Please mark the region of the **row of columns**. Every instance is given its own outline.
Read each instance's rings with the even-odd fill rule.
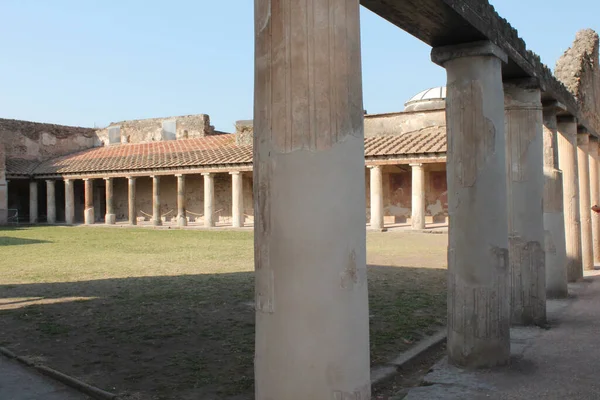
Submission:
[[[423,164],[410,164],[412,175],[412,188],[411,225],[414,230],[425,230],[425,172]],[[368,166],[370,173],[370,225],[373,230],[383,230],[384,226],[384,212],[383,189],[383,167],[380,165]]]
[[[239,170],[228,173],[232,176],[232,227],[244,227],[243,182],[243,175]],[[208,227],[215,227],[214,206],[215,201],[214,180],[214,173],[203,173],[204,189],[204,225]],[[187,226],[185,186],[185,174],[177,174],[177,226]],[[93,179],[84,178],[84,223],[89,225],[95,223],[95,217],[93,197]],[[113,178],[105,178],[105,193],[106,203],[105,224],[116,224],[116,215],[114,209],[114,199]],[[74,224],[75,210],[73,179],[64,179],[65,187],[65,218],[67,224]],[[56,223],[56,201],[55,180],[46,180],[47,221],[51,224]],[[132,225],[137,225],[136,192],[136,177],[128,177],[128,222]],[[156,226],[163,225],[160,213],[160,176],[156,175],[151,177],[153,182],[152,197],[153,208],[152,223]],[[35,180],[30,185],[30,223],[36,223],[38,219],[38,184]]]

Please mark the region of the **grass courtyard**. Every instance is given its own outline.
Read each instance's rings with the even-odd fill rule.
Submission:
[[[158,230],[139,228],[33,227],[0,229],[0,345],[100,388],[120,394],[126,399],[214,399],[245,400],[253,398],[253,345],[254,341],[253,280],[253,234],[249,231]],[[447,236],[395,232],[379,233],[369,232],[367,239],[372,364],[377,365],[409,347],[423,336],[432,333],[445,323],[446,250]]]

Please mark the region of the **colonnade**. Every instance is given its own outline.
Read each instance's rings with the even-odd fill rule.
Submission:
[[[94,194],[94,179],[105,179],[105,190],[106,212],[104,218],[105,224],[112,225],[116,223],[116,216],[114,206],[114,177],[106,177],[104,178],[83,178],[84,184],[84,224],[90,225],[95,223]],[[232,227],[243,227],[245,218],[244,213],[243,182],[243,174],[239,171],[231,171],[232,189]],[[203,219],[205,227],[212,227],[216,226],[215,211],[214,178],[215,173],[202,173],[204,184],[204,214]],[[186,174],[176,174],[177,182],[177,225],[182,227],[187,225],[187,220],[185,188]],[[75,213],[74,178],[64,178],[65,196],[65,223],[74,224]],[[162,225],[162,220],[160,212],[160,183],[161,175],[152,175],[152,224],[156,226]],[[47,222],[51,224],[56,223],[56,200],[55,179],[46,179]],[[136,177],[128,175],[128,224],[137,225],[136,188]],[[30,181],[30,223],[38,223],[38,181]]]

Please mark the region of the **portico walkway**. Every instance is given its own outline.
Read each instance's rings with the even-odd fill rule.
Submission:
[[[580,400],[597,399],[600,392],[600,381],[598,377],[598,359],[600,359],[600,346],[598,346],[598,336],[600,332],[600,277],[595,271],[596,276],[585,277],[586,282],[569,285],[569,291],[573,296],[565,300],[548,300],[549,330],[529,327],[511,328],[511,366],[491,371],[487,370],[471,372],[448,366],[445,361],[440,362],[425,379],[426,386],[415,388],[411,390],[405,400],[435,400],[482,399],[491,400],[526,399],[576,399]]]

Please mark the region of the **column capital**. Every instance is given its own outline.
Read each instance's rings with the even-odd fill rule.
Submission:
[[[200,174],[203,176],[214,176],[215,173],[211,172],[205,172]]]
[[[240,175],[241,173],[241,171],[230,171],[229,174],[232,175]]]
[[[114,178],[112,177],[104,177],[103,180],[108,181],[112,180]]]
[[[542,102],[542,106],[543,106],[545,112],[550,112],[554,111],[555,113],[559,111],[566,112],[567,110],[566,106],[562,103],[556,100],[548,100]]]
[[[577,120],[575,116],[569,115],[559,115],[561,116],[557,116],[557,122],[560,123],[577,123]]]
[[[134,176],[126,176],[127,179],[131,181],[132,180],[136,180],[136,177]]]
[[[53,179],[46,179],[45,182],[48,183],[55,183],[55,180]]]
[[[504,87],[524,89],[527,90],[533,90],[538,89],[543,91],[545,89],[542,85],[539,79],[534,77],[528,77],[526,78],[515,78],[503,80]]]
[[[372,169],[380,168],[383,166],[381,165],[367,165],[367,168]]]
[[[479,42],[462,43],[464,44],[436,47],[431,50],[431,60],[438,65],[443,67],[445,63],[454,59],[464,57],[489,56],[493,56],[506,63],[508,62],[508,56],[504,51],[490,41],[477,41]]]
[[[82,180],[88,182],[86,181],[90,181],[94,179],[92,178],[82,178]]]
[[[424,164],[422,163],[409,163],[409,167],[410,166],[413,168],[424,167]]]
[[[71,178],[63,178],[63,181],[66,183],[73,181],[73,179]]]
[[[181,177],[185,177],[185,174],[182,174],[181,173],[173,175],[178,178]]]

